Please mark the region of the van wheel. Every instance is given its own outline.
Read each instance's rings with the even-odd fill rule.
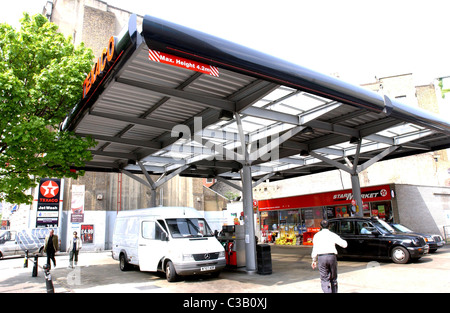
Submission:
[[[177,280],[177,276],[173,263],[170,261],[169,260],[166,264],[165,272],[166,274],[166,278],[168,282],[174,282]]]
[[[399,264],[405,264],[409,261],[410,257],[408,250],[400,246],[397,246],[393,248],[391,252],[391,257],[393,262]]]
[[[121,253],[119,257],[119,266],[121,271],[126,271],[130,269],[130,264],[127,262],[126,257],[124,253]]]

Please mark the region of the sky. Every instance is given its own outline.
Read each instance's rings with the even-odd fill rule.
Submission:
[[[416,85],[429,84],[435,77],[450,76],[450,0],[444,0],[365,0],[225,0],[163,0],[105,0],[111,5],[142,15],[148,14],[214,35],[260,51],[325,74],[338,74],[341,79],[356,84],[374,82],[375,78],[408,73],[413,73]],[[18,0],[12,1],[0,0],[9,9],[0,11],[0,22],[6,22],[16,27],[24,10],[33,13],[41,12],[47,0]]]

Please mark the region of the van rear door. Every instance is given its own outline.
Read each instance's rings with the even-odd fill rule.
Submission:
[[[139,266],[141,271],[150,271],[154,272],[157,271],[157,267],[159,262],[166,254],[168,242],[166,239],[168,238],[168,235],[158,222],[154,220],[142,220],[140,227],[140,234],[138,242],[138,246]]]

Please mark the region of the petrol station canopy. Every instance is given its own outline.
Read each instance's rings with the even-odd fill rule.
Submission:
[[[62,126],[62,131],[72,131],[81,136],[91,136],[99,143],[92,150],[93,160],[86,163],[85,169],[95,171],[121,171],[128,174],[143,173],[168,178],[176,175],[206,178],[217,178],[225,182],[241,178],[239,172],[244,164],[251,165],[252,182],[271,181],[312,174],[339,168],[352,172],[359,171],[378,161],[442,149],[450,147],[450,122],[447,117],[438,116],[365,89],[207,34],[149,16],[144,16],[142,32],[137,31],[136,16],[132,15],[127,28],[118,36],[111,39],[83,85],[83,98],[75,107]]]
[[[156,206],[156,189],[176,175],[203,178],[215,178],[242,191],[245,238],[246,270],[250,272],[256,271],[255,231],[253,216],[252,187],[264,181],[271,181],[313,174],[338,168],[350,173],[356,208],[362,208],[362,203],[358,173],[378,161],[438,150],[450,147],[450,120],[328,76],[204,33],[146,15],[143,20],[142,32],[137,31],[136,15],[131,15],[127,28],[118,36],[110,39],[83,85],[83,98],[74,108],[61,127],[61,131],[72,131],[81,136],[92,136],[98,143],[92,150],[93,159],[85,164],[84,170],[121,172],[141,182],[151,189],[151,206]],[[232,183],[234,179],[242,181],[242,186]]]

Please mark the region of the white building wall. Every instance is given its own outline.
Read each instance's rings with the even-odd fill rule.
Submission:
[[[450,209],[450,187],[437,187],[410,185],[395,185],[396,201],[397,201],[400,223],[418,232],[439,234],[444,235],[443,231],[444,227],[448,225],[448,221],[446,215]]]

